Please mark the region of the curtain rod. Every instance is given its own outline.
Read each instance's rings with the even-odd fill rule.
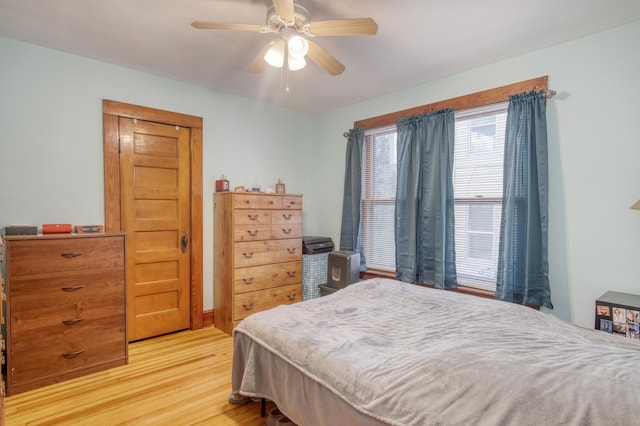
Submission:
[[[554,90],[548,89],[545,94],[545,98],[548,99],[552,98],[558,93]],[[348,130],[343,133],[343,137],[346,138],[348,138],[349,134]]]

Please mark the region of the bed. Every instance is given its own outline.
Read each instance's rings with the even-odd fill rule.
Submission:
[[[281,412],[300,425],[640,425],[640,380],[633,380],[640,377],[640,341],[575,326],[546,313],[518,305],[452,292],[432,289],[388,279],[375,278],[357,283],[330,295],[253,314],[234,329],[234,352],[232,374],[232,395],[274,400]]]

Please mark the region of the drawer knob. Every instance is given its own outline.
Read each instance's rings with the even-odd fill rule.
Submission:
[[[83,284],[79,284],[81,285],[77,285],[70,287],[62,287],[61,290],[67,292],[76,291],[85,287]]]
[[[85,350],[84,349],[80,349],[80,350],[72,352],[67,353],[63,353],[62,356],[65,358],[73,358],[85,352]]]
[[[247,304],[243,304],[244,309],[248,311],[253,309],[254,304],[252,303],[248,304],[247,306]]]
[[[257,230],[253,231],[249,230],[247,232],[251,237],[255,237],[257,236],[259,231]]]
[[[78,257],[82,255],[84,253],[61,253],[61,256],[68,259]]]
[[[291,228],[287,229],[282,229],[282,231],[283,233],[288,235],[289,234],[293,231],[292,230]]]
[[[80,322],[84,320],[83,316],[78,318],[67,320],[63,320],[62,323],[66,325],[72,325]]]
[[[291,219],[292,215],[293,214],[282,214],[283,218],[286,220],[287,220]]]
[[[259,214],[254,214],[256,215],[251,216],[253,215],[247,215],[249,219],[253,221],[257,221],[259,217]]]
[[[243,282],[248,285],[253,283],[254,279],[255,278],[251,277],[249,278],[243,278]]]
[[[290,301],[294,301],[296,297],[296,293],[294,291],[294,293],[287,295],[287,297],[289,300]]]
[[[251,259],[253,256],[253,252],[248,253],[244,252],[243,251],[243,256],[247,259]]]
[[[296,248],[287,248],[287,250],[290,254],[294,254],[296,252]]]
[[[295,271],[289,271],[288,270],[287,275],[291,278],[295,277],[296,273]]]

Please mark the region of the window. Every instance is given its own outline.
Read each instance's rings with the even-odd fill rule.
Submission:
[[[364,255],[369,268],[391,271],[395,271],[395,254],[394,227],[395,199],[397,174],[396,161],[396,127],[392,126],[365,133],[363,175],[362,179],[363,183],[363,210],[362,214]]]
[[[491,291],[495,290],[500,231],[502,195],[504,143],[507,109],[508,103],[464,110],[455,113],[455,143],[453,173],[455,228],[456,266],[459,283]]]
[[[456,113],[453,183],[455,200],[456,252],[457,275],[460,284],[488,290],[495,290],[501,209],[504,138],[507,109],[507,102],[500,104],[464,110]],[[396,126],[390,126],[365,131],[363,175],[363,244],[364,254],[369,268],[395,272],[394,216],[396,179]]]

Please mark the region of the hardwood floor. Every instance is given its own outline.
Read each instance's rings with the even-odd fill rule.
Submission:
[[[229,404],[227,400],[231,387],[231,371],[233,344],[231,337],[212,327],[199,330],[181,332],[129,344],[129,365],[123,366],[8,397],[5,401],[5,425],[224,425],[256,426],[265,424],[266,418],[260,418],[260,402],[254,402],[242,405]],[[268,402],[268,410],[273,406]]]

